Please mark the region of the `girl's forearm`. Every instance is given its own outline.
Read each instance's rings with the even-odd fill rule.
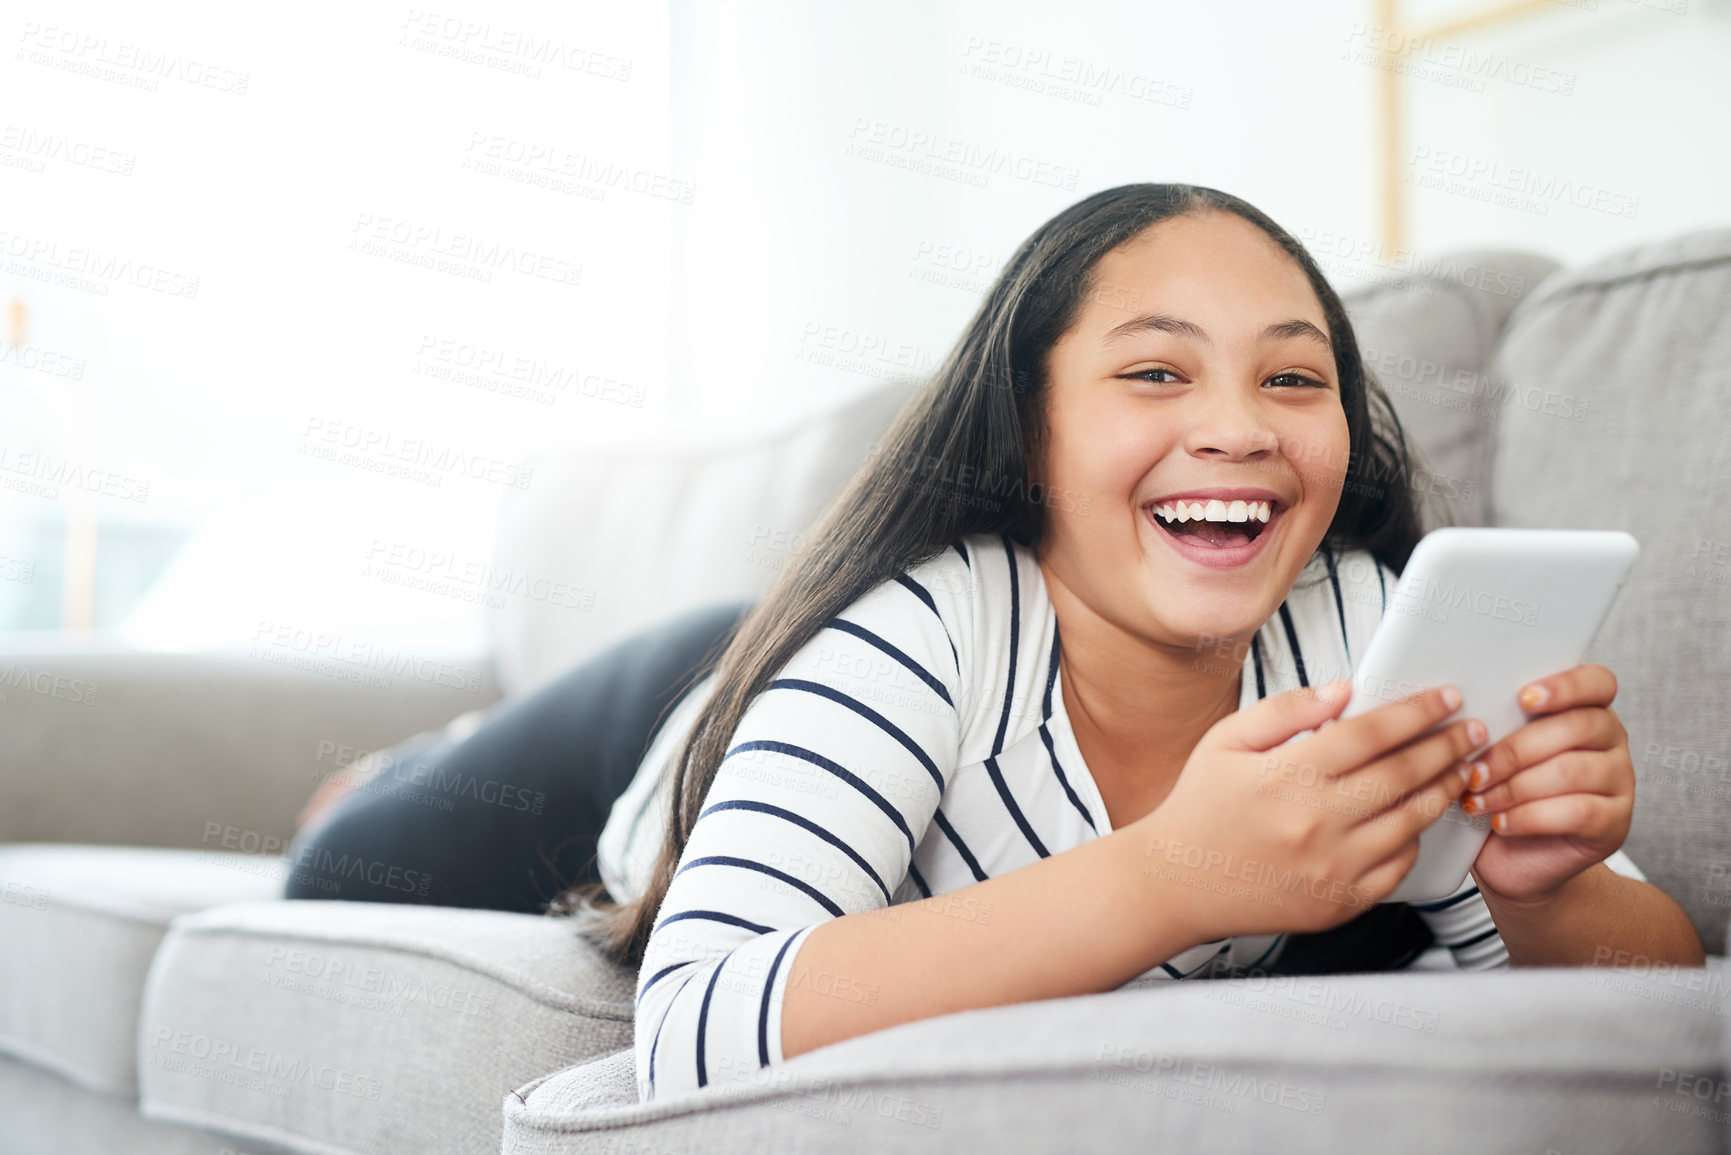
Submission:
[[[783,1058],[893,1025],[963,1010],[1112,990],[1199,941],[1192,913],[1199,893],[1146,872],[1146,820],[1004,874],[933,898],[836,918],[813,929],[792,961],[782,1009]]]
[[[1511,966],[1578,966],[1611,965],[1636,957],[1683,966],[1704,965],[1703,947],[1686,913],[1667,895],[1654,885],[1617,874],[1602,862],[1574,877],[1550,899],[1528,902],[1504,898],[1480,886],[1486,905],[1508,950]]]

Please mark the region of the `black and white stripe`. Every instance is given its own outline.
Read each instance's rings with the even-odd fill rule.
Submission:
[[[780,1061],[780,1014],[804,934],[832,918],[959,890],[1108,833],[1111,819],[1076,744],[1062,692],[1059,627],[1036,558],[1003,535],[974,535],[875,588],[827,622],[751,703],[736,729],[651,933],[637,991],[639,1092],[645,1099],[689,1090]],[[1347,673],[1380,619],[1394,574],[1362,551],[1321,551],[1307,565],[1286,600],[1254,636],[1240,671],[1240,705]],[[664,767],[712,683],[706,679],[677,706],[603,832],[598,864],[609,891],[621,899],[642,893],[668,811]],[[1461,894],[1416,908],[1460,967],[1507,966],[1507,955],[1481,896],[1464,886]],[[1196,945],[1153,967],[1126,986],[1214,977],[1276,965],[1286,936],[1272,933]]]

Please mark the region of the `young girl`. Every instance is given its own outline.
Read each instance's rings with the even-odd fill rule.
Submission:
[[[602,882],[568,901],[614,958],[638,967],[636,1053],[642,1099],[695,1090],[869,1031],[945,1013],[1157,982],[1311,966],[1293,948],[1360,927],[1339,969],[1402,966],[1435,937],[1463,967],[1589,964],[1608,946],[1695,966],[1704,956],[1686,916],[1618,850],[1629,829],[1635,779],[1609,669],[1587,664],[1532,684],[1520,698],[1532,720],[1486,753],[1481,723],[1454,717],[1460,696],[1445,686],[1340,722],[1349,676],[1420,533],[1399,422],[1364,368],[1342,304],[1300,244],[1248,203],[1208,188],[1140,183],[1094,194],[1037,229],[1009,263],[949,357],[812,533],[812,540],[665,724],[600,838]],[[1378,905],[1415,863],[1419,833],[1464,793],[1467,812],[1494,814],[1494,831],[1458,894],[1417,908]]]

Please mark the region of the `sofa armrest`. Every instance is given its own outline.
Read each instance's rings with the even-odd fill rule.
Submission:
[[[705,1088],[640,1104],[631,1051],[619,1049],[500,1096],[505,1120],[501,1155],[574,1155],[578,1152],[702,1151],[710,1155],[744,1155],[764,1149],[908,1155],[982,1151],[1182,1151],[1318,1155],[1362,1151],[1535,1155],[1539,1152],[1721,1152],[1725,1113],[1710,1102],[1725,1085],[1721,1037],[1731,979],[1726,959],[1712,957],[1703,968],[1539,967],[1441,974],[1395,972],[1162,982],[1103,993],[975,1009],[905,1023],[822,1047],[766,1069],[753,1062],[712,1062]]]
[[[401,671],[293,667],[237,653],[184,654],[95,649],[82,651],[16,650],[0,655],[0,841],[43,841],[223,849],[222,841],[288,839],[295,817],[319,781],[366,750],[381,748],[494,702],[499,697],[491,670],[475,663],[432,661]]]

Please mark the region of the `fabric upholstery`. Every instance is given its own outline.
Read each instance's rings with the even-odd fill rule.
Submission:
[[[810,1052],[776,1068],[721,1074],[709,1088],[669,1100],[637,1104],[629,1053],[614,1053],[537,1081],[505,1099],[504,1155],[577,1155],[584,1152],[741,1153],[769,1150],[844,1152],[996,1151],[1417,1152],[1716,1152],[1723,1129],[1710,1096],[1723,1078],[1722,1037],[1731,972],[1718,956],[1709,967],[1673,971],[1548,968],[1496,973],[1401,974],[1221,981],[1006,1006],[915,1022]]]
[[[914,390],[911,383],[894,381],[867,389],[788,428],[718,445],[708,439],[679,443],[661,437],[647,444],[560,451],[536,460],[534,487],[508,491],[500,509],[494,565],[501,572],[531,575],[572,596],[516,599],[490,615],[498,674],[507,696],[531,691],[612,642],[677,612],[718,602],[758,600],[804,543],[803,534],[836,496]],[[577,590],[594,593],[588,607]]]
[[[1431,270],[1398,277],[1355,291],[1344,298],[1367,369],[1387,393],[1417,459],[1411,481],[1420,493],[1427,529],[1443,525],[1487,525],[1495,421],[1514,397],[1492,371],[1496,351],[1510,313],[1559,267],[1555,261],[1533,254],[1504,251],[1471,251],[1448,254]]]
[[[371,1155],[497,1151],[501,1126],[499,1096],[539,1075],[627,1045],[632,1037],[633,975],[604,961],[561,920],[501,912],[346,902],[268,902],[233,904],[176,921],[148,976],[138,1037],[142,1112],[148,1117],[210,1128],[301,1152],[365,1151]]]
[[[72,845],[0,844],[0,1052],[19,1056],[82,1085],[111,1093],[132,1094],[136,1089],[135,1047],[141,989],[152,958],[173,917],[214,905],[265,897],[281,886],[278,874],[258,871],[262,860],[243,854]]]
[[[261,1148],[251,1147],[235,1139],[142,1118],[134,1097],[87,1089],[25,1061],[0,1057],[0,1151],[8,1155],[267,1155]]]
[[[1685,908],[1709,949],[1720,949],[1731,913],[1731,503],[1731,424],[1731,229],[1695,233],[1634,249],[1550,280],[1510,321],[1498,369],[1523,395],[1523,403],[1504,407],[1497,440],[1492,509],[1496,524],[1625,530],[1640,542],[1641,554],[1587,658],[1610,667],[1621,683],[1614,707],[1627,729],[1638,781],[1633,827],[1625,848],[1650,879]],[[1585,414],[1581,420],[1561,414],[1565,398]]]
[[[490,673],[477,673],[474,690],[395,674],[376,686],[241,654],[15,650],[7,653],[0,696],[0,842],[60,842],[209,849],[207,822],[288,841],[296,813],[341,754],[380,748],[498,699]],[[294,652],[290,647],[262,647],[273,659]]]

